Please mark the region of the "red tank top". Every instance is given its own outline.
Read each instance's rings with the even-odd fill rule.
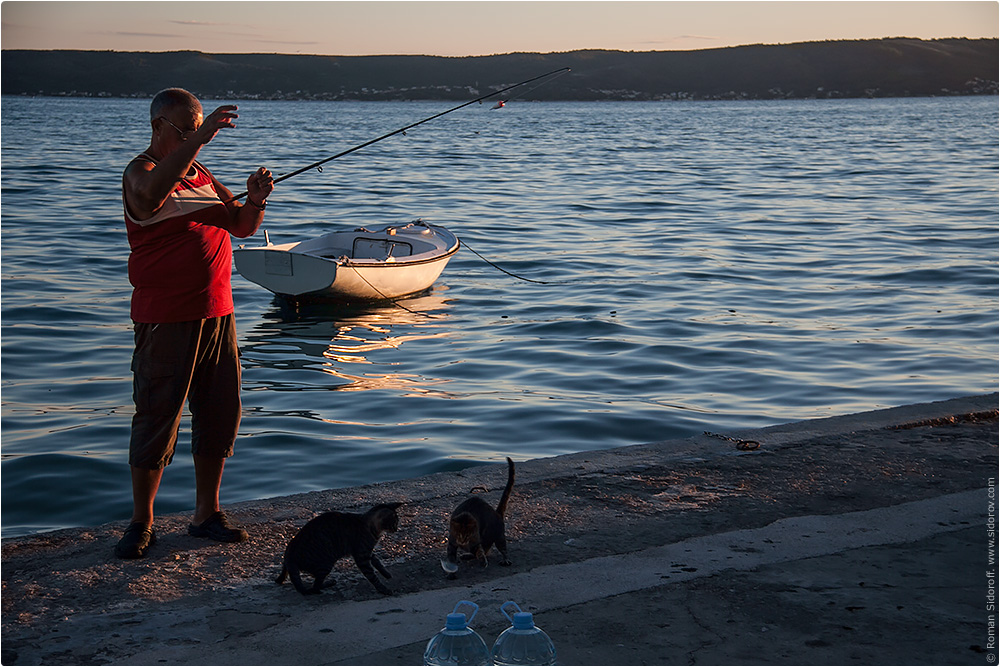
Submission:
[[[232,251],[228,226],[229,216],[213,185],[207,170],[195,162],[193,175],[179,181],[161,209],[150,220],[135,220],[124,205],[127,235],[131,251],[128,262],[129,279],[134,288],[131,303],[131,317],[134,322],[157,323],[188,321],[224,316],[234,312],[231,285]],[[156,163],[145,154],[136,158]]]

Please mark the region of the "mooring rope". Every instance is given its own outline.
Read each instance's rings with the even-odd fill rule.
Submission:
[[[440,318],[441,316],[413,310],[399,303],[399,299],[404,297],[391,298],[386,295],[374,285],[359,271],[357,266],[348,257],[342,257],[340,260],[341,265],[349,267],[354,270],[356,275],[384,300],[410,313],[430,318]],[[503,268],[488,259],[472,248],[463,239],[458,239],[460,245],[466,248],[483,261],[494,268],[514,278],[531,283],[547,285],[549,282],[531,279],[514,273]]]
[[[491,266],[504,273],[518,279],[528,282],[539,284],[550,284],[547,282],[526,278],[506,270],[489,260],[473,249],[463,240],[459,239],[460,244],[465,247],[478,257]]]
[[[349,259],[345,258],[341,260],[343,265],[347,266],[353,269],[358,277],[362,280],[373,290],[381,296],[384,300],[388,301],[393,305],[413,314],[435,319],[442,317],[440,316],[413,310],[399,303],[397,300],[404,297],[391,298],[386,295],[369,281],[365,277]]]

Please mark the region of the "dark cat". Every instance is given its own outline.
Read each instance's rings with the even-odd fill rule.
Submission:
[[[463,555],[464,559],[476,558],[484,568],[488,565],[487,554],[494,545],[502,558],[500,565],[509,566],[512,562],[508,559],[505,532],[504,517],[514,482],[514,463],[508,456],[508,481],[495,511],[486,501],[477,496],[470,497],[457,506],[450,518],[449,533],[448,560],[442,563],[450,578],[455,578],[457,570],[457,554],[459,549],[469,552]]]
[[[403,503],[378,504],[363,515],[338,512],[327,512],[315,517],[305,524],[290,541],[285,551],[281,573],[275,582],[282,584],[288,576],[297,590],[304,595],[320,593],[325,579],[332,570],[336,561],[345,556],[352,556],[358,568],[379,592],[389,596],[393,593],[376,576],[373,566],[387,579],[392,577],[372,551],[383,532],[396,532],[399,522],[397,510]],[[301,579],[301,571],[313,575],[314,581],[312,588],[306,588]]]

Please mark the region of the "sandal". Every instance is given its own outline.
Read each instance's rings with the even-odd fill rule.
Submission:
[[[139,522],[130,524],[115,548],[115,555],[121,559],[136,559],[144,557],[149,548],[155,543],[155,533],[152,527]]]
[[[232,543],[245,541],[248,537],[247,532],[242,529],[229,527],[228,520],[226,516],[223,512],[219,511],[214,513],[207,519],[199,525],[189,524],[188,532],[191,536],[203,538],[208,538],[223,542],[228,542]]]

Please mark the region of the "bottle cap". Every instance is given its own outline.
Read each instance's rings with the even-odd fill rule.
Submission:
[[[502,612],[511,622],[515,629],[531,629],[534,627],[532,614],[529,612],[523,612],[515,601],[506,601],[501,607]],[[508,612],[507,607],[512,607],[516,610],[512,615]]]
[[[532,613],[528,612],[517,612],[513,614],[512,624],[515,629],[532,629],[534,626]]]
[[[465,614],[459,613],[449,613],[446,618],[446,629],[451,630],[461,630],[467,628],[467,620]]]
[[[453,612],[448,614],[446,618],[446,629],[451,630],[461,630],[466,628],[468,623],[472,621],[479,609],[478,605],[472,602],[463,600],[458,603],[453,610]],[[470,606],[473,610],[471,616],[467,619],[464,613],[458,611],[463,605]]]

